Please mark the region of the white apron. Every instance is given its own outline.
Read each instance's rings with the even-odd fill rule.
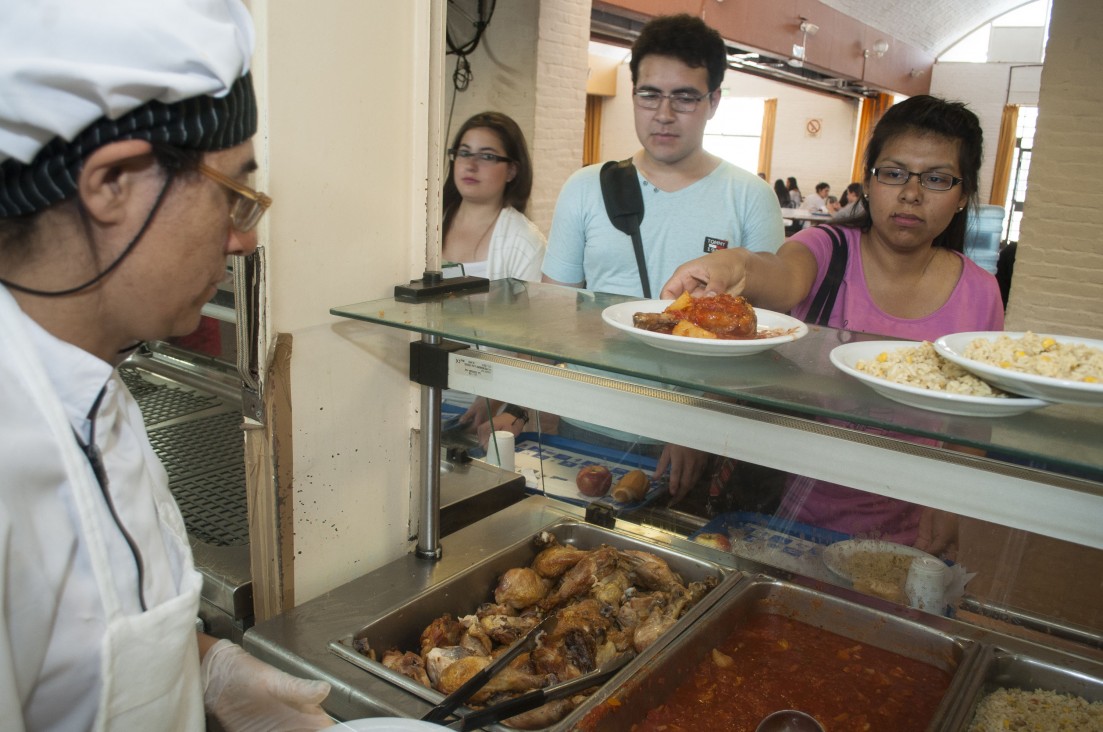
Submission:
[[[62,405],[47,378],[33,346],[20,321],[19,309],[7,292],[0,292],[0,335],[15,347],[10,354],[18,376],[34,399],[59,446],[62,460],[73,491],[80,523],[104,609],[106,630],[101,649],[101,692],[94,730],[203,730],[205,726],[195,626],[202,580],[195,569],[181,515],[167,492],[154,498],[168,551],[178,554],[183,571],[179,595],[138,615],[124,615],[115,588],[102,526],[95,508],[102,495],[86,456],[81,452]]]

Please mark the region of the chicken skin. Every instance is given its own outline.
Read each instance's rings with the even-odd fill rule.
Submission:
[[[623,654],[632,654],[649,646],[719,581],[714,577],[687,585],[662,557],[649,552],[606,545],[585,549],[560,543],[555,534],[544,531],[535,538],[536,555],[528,567],[513,567],[502,572],[491,596],[470,614],[457,618],[445,613],[428,624],[419,636],[420,653],[388,650],[382,663],[390,669],[445,694],[452,692],[506,651],[551,614],[555,615],[528,651],[519,655],[469,699],[476,708],[588,673]],[[566,699],[558,699],[506,721],[508,725],[523,729],[543,728],[560,720],[590,694],[589,690]],[[357,651],[376,658],[365,637],[356,643]]]
[[[688,305],[684,308],[673,311],[682,318],[723,338],[732,339],[744,339],[753,338],[757,332],[757,317],[752,306],[744,297],[722,293],[717,295],[690,299]]]
[[[500,578],[494,593],[495,602],[501,605],[507,605],[516,609],[522,609],[536,604],[545,598],[548,592],[548,586],[543,578],[534,570],[530,568],[512,568],[506,571]]]

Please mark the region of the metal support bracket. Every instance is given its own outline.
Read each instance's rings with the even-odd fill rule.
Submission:
[[[423,341],[410,342],[410,380],[420,385],[444,389],[448,388],[448,380],[449,358],[450,354],[470,348],[469,344],[445,340],[434,343]]]

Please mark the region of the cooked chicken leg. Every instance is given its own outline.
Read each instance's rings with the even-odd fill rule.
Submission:
[[[519,610],[534,605],[546,597],[548,590],[548,586],[543,578],[532,568],[510,568],[501,576],[494,593],[495,601],[499,604],[504,604]]]
[[[502,692],[523,692],[548,685],[551,680],[546,674],[535,674],[515,667],[511,664],[494,675],[480,690],[470,697],[470,701],[477,704],[485,702],[491,695]],[[453,692],[469,679],[488,665],[492,660],[485,657],[470,656],[456,661],[445,669],[441,676],[439,690],[446,694]]]
[[[574,566],[589,553],[572,545],[563,545],[555,544],[545,549],[536,556],[532,563],[533,569],[542,576],[549,579],[558,578]]]

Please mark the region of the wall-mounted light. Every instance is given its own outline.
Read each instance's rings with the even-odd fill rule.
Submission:
[[[883,57],[889,48],[888,42],[882,39],[874,43],[872,49],[867,49],[863,52],[865,58],[875,57],[879,58]]]
[[[805,18],[801,17],[800,20],[799,29],[802,33],[802,41],[799,45],[794,43],[792,56],[787,63],[794,68],[803,68],[806,51],[807,40],[809,36],[814,36],[820,27],[810,22]]]

